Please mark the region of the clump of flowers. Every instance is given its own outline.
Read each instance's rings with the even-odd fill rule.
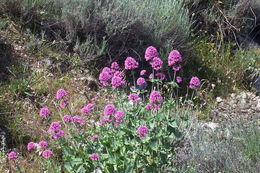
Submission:
[[[58,89],[57,93],[56,94],[56,100],[57,98],[60,102],[60,106],[61,108],[65,108],[68,102],[69,101],[67,97],[68,97],[68,93],[63,89]]]
[[[157,73],[154,75],[160,79],[160,80],[164,80],[166,77],[164,73]]]
[[[50,150],[44,150],[41,154],[42,157],[46,159],[49,159],[53,154],[54,153]]]
[[[9,160],[16,159],[18,156],[17,152],[11,151],[13,152],[8,153],[7,156],[7,157]]]
[[[182,67],[179,63],[183,62],[183,59],[179,51],[175,50],[172,50],[169,55],[168,58],[168,66],[172,66],[172,69],[175,71],[179,71]]]
[[[46,148],[48,145],[49,144],[45,141],[40,141],[39,143],[39,147],[42,148]]]
[[[125,115],[123,111],[117,111],[115,115],[115,120],[117,124],[121,123]]]
[[[51,111],[46,107],[42,108],[40,110],[40,116],[45,117],[50,115],[51,113]]]
[[[84,118],[78,115],[72,117],[72,122],[76,125],[82,126],[85,125],[85,122]]]
[[[125,68],[126,70],[137,69],[139,65],[139,64],[135,59],[131,57],[127,57],[125,61]]]
[[[59,122],[52,122],[50,126],[49,130],[51,133],[51,137],[54,139],[58,139],[64,136],[64,132],[65,131],[61,130],[62,126]]]
[[[89,104],[87,105],[81,109],[81,112],[85,115],[89,114],[90,111],[94,109],[94,104]]]
[[[103,114],[104,116],[108,116],[116,113],[116,109],[114,105],[113,104],[109,104],[105,106]]]
[[[106,67],[105,68],[104,67],[102,71],[99,75],[99,79],[100,83],[104,86],[108,86],[112,77],[113,77],[113,73],[110,68]]]
[[[116,62],[112,62],[111,67],[111,69],[118,70],[120,68],[118,63]]]
[[[97,160],[98,160],[99,156],[99,154],[97,153],[91,153],[93,154],[89,154],[91,155],[89,156],[91,160],[94,160],[92,161]]]
[[[147,126],[143,125],[142,125],[138,127],[137,132],[137,133],[141,139],[144,139],[145,138],[144,134],[145,135],[149,133],[149,130]]]
[[[63,120],[66,122],[72,122],[73,120],[72,116],[68,115],[64,115]]]
[[[96,140],[100,137],[97,135],[95,135],[91,137],[92,140]]]
[[[192,89],[200,87],[201,83],[199,78],[197,77],[192,77],[189,83],[189,87]]]
[[[146,61],[148,61],[154,58],[154,57],[158,57],[159,55],[159,54],[156,48],[152,46],[150,46],[146,49],[145,53],[145,57]]]
[[[152,91],[149,98],[149,102],[152,103],[157,103],[162,101],[163,99],[162,95],[157,91]]]
[[[157,91],[152,91],[150,95],[149,100],[150,104],[146,105],[145,108],[151,110],[153,110],[153,112],[157,112],[158,110],[162,105],[163,98],[161,94]]]
[[[58,89],[57,94],[56,92],[56,97],[57,99],[61,99],[69,95],[68,94],[64,89]]]
[[[141,101],[141,98],[137,95],[139,94],[134,93],[131,93],[128,97],[129,100],[133,102],[137,102]]]
[[[141,76],[145,75],[146,71],[147,70],[141,70],[140,75]]]
[[[114,89],[120,86],[125,84],[125,80],[120,76],[114,75],[112,79],[112,88]]]
[[[157,71],[161,69],[163,65],[163,61],[159,58],[158,57],[154,57],[150,62],[150,64],[155,71]]]
[[[179,83],[183,82],[182,81],[182,78],[179,76],[176,77],[176,82]]]
[[[37,148],[37,145],[33,142],[29,142],[27,145],[27,150],[29,151],[33,150]]]

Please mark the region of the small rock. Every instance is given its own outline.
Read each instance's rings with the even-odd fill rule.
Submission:
[[[220,124],[212,122],[209,122],[202,124],[202,127],[213,130],[213,131],[220,126],[218,125]]]
[[[223,101],[220,97],[217,97],[216,99],[217,103],[219,103]]]

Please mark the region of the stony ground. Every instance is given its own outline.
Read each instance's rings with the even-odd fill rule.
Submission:
[[[242,91],[244,92],[232,93],[228,98],[224,99],[223,99],[219,97],[216,98],[216,104],[215,108],[212,109],[211,112],[213,119],[214,122],[219,122],[226,119],[239,118],[239,117],[251,120],[249,119],[255,118],[259,120],[260,116],[260,96],[257,96],[255,93]]]

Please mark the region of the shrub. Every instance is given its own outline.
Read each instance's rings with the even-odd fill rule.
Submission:
[[[260,156],[258,143],[259,143],[259,134],[257,125],[257,120],[255,119],[249,121],[237,118],[237,119],[228,120],[221,122],[220,127],[214,130],[208,129],[208,130],[201,126],[201,123],[194,121],[193,125],[190,130],[186,131],[187,132],[185,149],[182,149],[182,152],[177,152],[177,158],[176,163],[180,163],[179,167],[182,167],[182,172],[251,172],[258,172],[260,166],[258,162]]]

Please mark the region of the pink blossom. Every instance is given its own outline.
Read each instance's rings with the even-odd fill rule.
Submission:
[[[54,132],[62,128],[61,124],[58,122],[52,122],[49,129],[52,133],[56,133]]]
[[[67,105],[68,104],[62,103],[64,104],[60,104],[60,108],[64,109]]]
[[[115,119],[116,123],[119,123],[117,124],[121,123],[125,115],[123,111],[117,111],[115,115]]]
[[[63,89],[58,89],[57,93],[56,94],[56,98],[59,99],[63,98],[64,97],[68,96],[68,93]]]
[[[93,154],[90,154],[90,159],[93,160],[97,160],[99,158],[99,154],[95,153],[91,153]]]
[[[102,69],[104,70],[99,74],[99,79],[100,83],[104,86],[108,86],[109,84],[110,79],[111,81],[112,76],[111,71],[108,72],[107,68],[106,70]]]
[[[94,105],[93,104],[89,104],[87,105],[81,109],[81,112],[86,115],[87,114],[92,110],[94,109]]]
[[[142,77],[139,77],[137,80],[137,85],[142,86],[140,85],[147,84],[146,80]]]
[[[183,59],[180,53],[178,53],[180,52],[176,50],[172,50],[169,55],[168,58],[168,66],[171,66],[175,64],[176,63],[182,62],[183,60]]]
[[[101,125],[105,125],[108,120],[109,122],[109,119],[107,118],[102,118],[99,120]]]
[[[149,76],[149,79],[153,79],[154,78],[154,74],[152,72]]]
[[[145,75],[146,71],[147,70],[141,70],[140,74],[141,76]]]
[[[45,141],[40,141],[39,144],[40,148],[46,148],[48,145],[49,144]]]
[[[113,104],[109,104],[105,106],[103,113],[104,116],[108,116],[116,113],[116,109],[114,105]]]
[[[199,78],[197,77],[192,77],[189,84],[190,84],[189,87],[193,89],[193,88],[197,88],[201,86],[200,85],[201,83]]]
[[[164,73],[157,73],[154,75],[160,79],[160,80],[164,80],[166,77]]]
[[[7,154],[7,158],[10,160],[15,159],[19,156],[18,155],[16,152],[13,151]]]
[[[125,69],[128,70],[134,69],[138,68],[139,64],[135,59],[131,57],[127,57],[125,61]]]
[[[123,72],[119,71],[116,71],[114,74],[114,76],[121,77],[125,76],[124,75]]]
[[[48,108],[44,107],[46,108],[41,108],[40,111],[40,116],[44,116],[42,117],[48,116],[52,113],[51,112]]]
[[[38,147],[37,146],[34,142],[29,142],[27,145],[27,150],[30,151]]]
[[[152,91],[149,98],[149,102],[152,103],[159,102],[163,100],[163,98],[159,92],[157,91]]]
[[[154,57],[152,60],[151,62],[150,60],[150,65],[151,65],[153,69],[157,71],[161,69],[163,65],[163,61],[159,58],[158,57]]]
[[[96,140],[100,137],[97,135],[95,135],[91,137],[92,140]]]
[[[174,71],[178,71],[181,70],[182,66],[183,65],[175,65],[177,66],[173,66],[172,68]]]
[[[154,58],[154,57],[158,57],[159,55],[159,54],[156,48],[152,46],[150,46],[146,49],[145,53],[145,57],[146,61],[148,61]]]
[[[121,77],[117,76],[114,76],[112,79],[112,88],[114,89],[120,86],[125,84],[125,80]]]
[[[64,134],[65,134],[63,130],[59,130],[51,134],[51,138],[55,140],[60,138],[64,136]]]
[[[118,63],[116,62],[112,62],[111,67],[113,69],[118,70],[120,68]]]
[[[182,78],[179,76],[176,77],[176,82],[179,83],[183,82],[182,81]]]
[[[83,117],[76,115],[77,116],[73,116],[72,119],[73,123],[76,124],[80,124],[78,125],[83,126],[85,123],[85,121]]]
[[[64,115],[63,120],[66,122],[72,122],[72,117],[69,115]]]
[[[54,153],[50,150],[44,150],[41,154],[42,157],[46,159],[50,158],[53,154]]]
[[[152,110],[153,108],[154,107],[150,104],[148,104],[144,107],[147,109]]]
[[[137,132],[139,135],[143,135],[149,133],[149,128],[148,130],[147,126],[142,125],[138,127]]]
[[[139,94],[131,93],[128,97],[128,99],[134,102],[142,101],[141,100],[141,98],[137,95]]]

